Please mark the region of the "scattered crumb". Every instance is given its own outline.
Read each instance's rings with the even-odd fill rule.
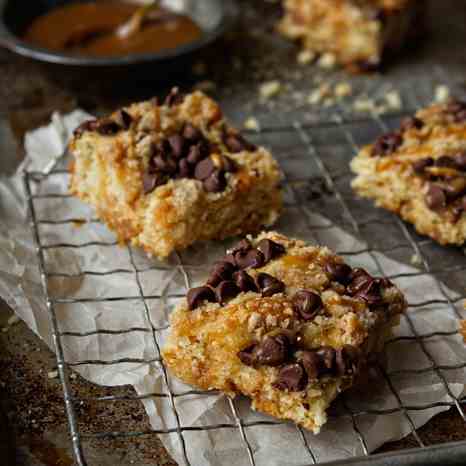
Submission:
[[[353,105],[353,109],[357,112],[373,112],[375,109],[375,104],[373,100],[369,98],[365,97],[360,98],[356,99]]]
[[[212,81],[204,80],[206,81],[201,81],[195,84],[194,87],[197,91],[198,90],[205,92],[214,91],[216,88],[217,87],[215,83]]]
[[[49,379],[54,379],[58,377],[58,371],[56,370],[52,371],[49,371],[47,375]]]
[[[389,108],[394,110],[398,110],[402,108],[402,102],[401,97],[398,91],[394,90],[392,90],[385,95],[385,99],[387,103]]]
[[[318,62],[318,66],[324,69],[331,69],[335,67],[336,63],[336,57],[334,54],[330,53],[325,53],[319,58]]]
[[[373,113],[377,115],[382,115],[388,112],[390,108],[388,106],[380,105],[376,105],[373,110]]]
[[[309,95],[307,99],[307,102],[312,105],[315,105],[319,103],[325,98],[330,96],[331,94],[331,88],[329,84],[323,83],[316,89],[312,91]]]
[[[448,100],[450,96],[450,89],[445,85],[440,85],[436,87],[435,92],[435,100],[440,103],[444,102]]]
[[[282,86],[280,82],[276,80],[272,81],[269,81],[264,83],[260,85],[259,90],[260,96],[265,99],[269,99],[277,95],[281,92],[282,88]]]
[[[312,63],[316,58],[316,54],[314,51],[310,50],[303,50],[298,53],[297,58],[297,62],[301,65],[306,65]]]
[[[420,258],[418,254],[413,254],[410,260],[411,264],[416,265],[418,265],[422,263],[422,259]]]
[[[243,125],[246,129],[257,131],[260,131],[260,125],[257,119],[253,117],[250,117],[246,119]]]
[[[340,98],[348,96],[352,94],[352,87],[349,83],[345,82],[340,82],[342,83],[338,83],[335,87],[334,93],[336,97]]]

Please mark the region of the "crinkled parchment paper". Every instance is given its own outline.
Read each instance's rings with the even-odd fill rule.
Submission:
[[[42,291],[31,231],[27,225],[27,210],[19,170],[13,178],[0,178],[0,294],[22,319],[51,346],[51,329]],[[148,297],[148,309],[138,300],[92,303],[80,302],[55,306],[60,330],[70,332],[93,332],[97,330],[126,330],[132,328],[151,329],[149,319],[155,327],[166,327],[170,311],[185,291],[186,281],[176,257],[166,264],[149,259],[135,250],[133,260],[142,271],[139,275],[144,292]],[[121,273],[106,276],[90,275],[71,278],[57,277],[50,280],[50,294],[54,297],[74,298],[122,296],[139,296],[128,249],[115,246],[89,246],[82,248],[54,248],[46,250],[46,267],[48,272],[77,274],[83,270],[97,272],[112,269],[123,269]],[[63,343],[67,361],[130,358],[150,360],[159,357],[151,332],[134,331],[130,333],[112,334],[92,333],[87,336],[64,336]],[[247,427],[246,432],[257,465],[304,465],[312,461],[294,424]],[[246,449],[238,429],[228,429],[183,432],[192,465],[249,465]],[[158,362],[76,366],[76,370],[90,382],[110,386],[131,384],[139,394],[166,393]],[[88,115],[77,111],[64,117],[55,115],[50,125],[28,134],[25,142],[28,156],[25,164],[28,169],[43,170],[64,151],[66,141],[72,129]],[[403,437],[410,431],[407,413],[417,427],[445,408],[439,407],[428,410],[401,412],[385,415],[362,415],[357,417],[357,424],[365,439],[369,450],[373,450],[385,442]],[[320,435],[304,434],[318,462],[343,458],[364,453],[349,417],[332,416]],[[182,426],[203,426],[235,423],[228,400],[217,394],[178,396],[175,400]],[[433,370],[417,374],[392,376],[393,385],[405,405],[417,406],[440,401],[450,401],[444,385]],[[93,221],[81,224],[39,225],[42,245],[61,243],[112,242],[116,238],[103,226]],[[347,404],[353,411],[398,408],[398,402],[383,376],[379,376],[365,393],[352,393],[345,397]],[[89,207],[74,199],[47,198],[34,200],[38,219],[93,219],[93,213]],[[429,367],[429,360],[418,344],[407,341],[398,341],[387,345],[387,372]],[[446,305],[409,309],[418,333],[455,330],[458,324],[454,314]],[[194,285],[204,280],[208,267],[227,245],[211,243],[197,246],[180,256]],[[438,364],[450,364],[466,359],[465,349],[460,337],[426,339],[426,350],[431,353]],[[411,303],[442,298],[438,289],[428,276],[396,279]],[[143,401],[153,428],[177,428],[168,398],[152,397]],[[320,241],[336,250],[353,251],[364,246],[357,240],[337,227],[327,231]],[[284,233],[312,241],[302,218],[286,211],[277,228]],[[55,175],[35,186],[34,193],[66,193],[68,177]],[[244,423],[272,419],[251,410],[246,399],[238,399],[235,404]],[[387,274],[412,272],[417,270],[378,254],[378,259]],[[464,369],[444,373],[453,395],[463,393]],[[176,460],[183,463],[177,434],[161,435],[161,440]],[[375,263],[369,255],[356,256],[356,263],[377,274]],[[395,332],[398,336],[412,334],[404,317]],[[170,379],[171,389],[177,393],[191,389],[178,381]],[[156,332],[158,344],[163,344],[167,329]],[[313,224],[325,223],[325,219],[316,215],[311,219]],[[453,299],[456,295],[448,290]]]

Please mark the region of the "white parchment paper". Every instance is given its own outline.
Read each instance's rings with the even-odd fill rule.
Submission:
[[[84,298],[82,302],[55,305],[60,331],[91,334],[83,336],[64,336],[63,341],[66,361],[132,359],[154,360],[159,356],[157,346],[163,344],[170,310],[185,292],[186,279],[177,257],[164,264],[148,258],[136,250],[132,259],[127,249],[115,246],[90,245],[83,248],[46,248],[46,268],[48,272],[75,274],[85,271],[98,273],[74,277],[57,276],[50,280],[50,295],[56,298]],[[31,329],[52,346],[50,323],[43,296],[32,234],[27,224],[27,211],[20,173],[21,168],[40,170],[49,168],[52,160],[62,154],[73,128],[89,116],[80,110],[66,116],[54,115],[50,125],[28,134],[25,141],[28,158],[13,178],[0,178],[0,294]],[[350,393],[346,402],[353,411],[396,409],[400,405],[392,390],[396,389],[405,406],[421,406],[432,402],[451,401],[444,384],[434,370],[416,374],[391,376],[393,388],[379,375],[364,393]],[[247,427],[245,431],[257,465],[302,465],[311,463],[311,457],[297,428],[290,424]],[[245,445],[237,429],[226,428],[206,431],[185,431],[183,435],[191,465],[249,465]],[[138,394],[167,393],[159,364],[125,362],[120,364],[79,366],[75,369],[90,382],[111,386],[131,384]],[[411,432],[407,415],[418,428],[445,407],[424,410],[398,411],[384,415],[360,415],[356,421],[370,451],[391,440],[399,439]],[[304,431],[304,436],[317,461],[326,461],[359,455],[364,453],[349,417],[332,417],[318,437]],[[217,394],[178,396],[175,401],[181,426],[205,426],[236,423],[227,399]],[[61,243],[113,242],[115,238],[102,224],[90,221],[78,226],[74,224],[40,224],[40,239],[43,246]],[[89,207],[72,198],[41,198],[34,201],[38,220],[91,219],[95,216]],[[413,308],[409,311],[418,332],[453,331],[459,326],[455,315],[446,304]],[[387,346],[387,371],[428,368],[431,363],[419,344],[408,341],[398,341]],[[193,286],[204,280],[209,266],[223,251],[227,244],[211,243],[194,247],[182,254],[181,258]],[[461,337],[455,336],[425,340],[425,349],[438,364],[453,364],[466,359],[466,353]],[[444,298],[435,284],[428,276],[402,278],[396,281],[411,303]],[[169,398],[153,397],[142,400],[154,429],[175,429],[177,425]],[[333,228],[317,239],[335,250],[353,251],[364,247],[357,239],[337,228]],[[305,219],[286,211],[277,228],[285,234],[313,241],[306,228]],[[34,187],[34,194],[67,193],[67,175],[54,175]],[[149,296],[146,309],[140,299],[90,303],[84,299],[138,295],[132,260],[143,271],[139,275],[145,296]],[[239,399],[235,402],[239,415],[246,424],[271,418],[252,411],[247,400]],[[456,397],[463,392],[465,376],[463,369],[443,373],[451,391]],[[387,274],[412,272],[417,270],[378,254],[378,259]],[[184,463],[177,433],[160,437],[162,441],[177,462]],[[377,274],[376,264],[368,254],[359,254],[351,261]],[[413,335],[404,317],[395,332],[398,336]],[[172,392],[180,393],[192,388],[170,378]],[[99,330],[125,331],[134,327],[135,331],[111,334],[91,333]],[[151,324],[163,330],[156,332],[156,345],[152,332],[137,331],[151,328]],[[325,224],[325,219],[315,214],[311,219],[312,224]],[[109,269],[121,269],[120,273],[109,275],[98,274]],[[456,294],[446,290],[454,300]],[[119,430],[126,431],[123,423]]]

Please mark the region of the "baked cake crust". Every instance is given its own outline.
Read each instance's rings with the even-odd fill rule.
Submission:
[[[416,113],[415,117],[405,120],[401,126],[400,130],[381,136],[374,144],[364,147],[351,163],[351,168],[357,175],[352,184],[355,191],[361,196],[374,199],[377,206],[383,207],[398,214],[403,219],[413,224],[418,232],[429,236],[441,244],[449,244],[462,245],[466,239],[466,103],[453,100],[447,103],[433,105]]]
[[[379,68],[384,54],[397,51],[407,40],[411,36],[419,33],[421,8],[424,3],[418,0],[284,0],[285,14],[278,27],[279,31],[288,38],[301,41],[304,48],[320,53],[333,53],[339,63],[355,70],[368,71]]]
[[[218,389],[231,396],[241,394],[250,397],[254,409],[282,419],[291,420],[316,433],[327,420],[326,409],[339,393],[353,385],[365,371],[368,357],[381,351],[386,337],[407,305],[399,289],[386,279],[375,279],[361,269],[352,269],[325,247],[314,247],[272,232],[244,240],[215,265],[206,286],[190,290],[185,301],[171,315],[171,332],[162,352],[163,358],[172,374],[187,383],[205,389]]]
[[[273,224],[279,215],[282,205],[279,167],[269,152],[264,147],[256,147],[248,142],[224,120],[221,110],[215,102],[199,91],[183,96],[175,88],[162,105],[153,100],[135,104],[120,110],[108,117],[84,123],[77,131],[69,146],[74,159],[71,169],[71,193],[94,206],[99,217],[118,235],[120,242],[130,242],[145,249],[149,254],[165,259],[172,251],[183,249],[199,240],[222,239],[234,235],[260,231],[261,227]]]

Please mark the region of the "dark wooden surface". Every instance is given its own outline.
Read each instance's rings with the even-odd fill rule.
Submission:
[[[94,113],[100,113],[132,100],[163,93],[171,83],[186,87],[203,80],[215,81],[214,94],[219,96],[233,118],[238,118],[250,108],[251,95],[256,96],[257,83],[273,78],[286,79],[286,74],[294,64],[295,49],[291,46],[269,42],[272,25],[278,13],[276,6],[262,6],[256,1],[254,9],[265,8],[267,22],[254,22],[254,15],[247,10],[248,2],[242,2],[247,31],[240,28],[237,34],[203,52],[196,59],[208,64],[206,73],[200,76],[186,68],[182,75],[173,76],[170,82],[160,82],[160,73],[142,83],[129,79],[122,85],[110,76],[90,81],[86,78],[70,81],[65,72],[54,72],[4,51],[0,52],[0,167],[3,172],[11,173],[24,156],[22,143],[25,132],[47,122],[52,112],[58,110],[64,112],[80,107]],[[5,332],[0,332],[0,389],[1,401],[0,422],[0,464],[18,464],[30,466],[67,466],[73,464],[68,441],[68,433],[59,381],[48,377],[48,373],[56,368],[54,356],[36,336],[22,323],[18,323]],[[435,4],[436,11],[430,24],[435,26],[437,19],[441,19],[431,48],[415,55],[417,66],[422,66],[425,59],[433,58],[448,70],[464,70],[466,61],[463,30],[466,16],[466,2],[451,0]],[[93,441],[85,444],[90,464],[103,465],[173,465],[156,436],[134,440]],[[118,422],[124,422],[125,429],[138,428],[146,421],[142,406],[129,405],[122,402],[117,404],[101,403],[85,403],[79,407],[79,420],[84,432],[118,427]],[[452,411],[436,417],[418,432],[427,445],[466,438],[465,424],[458,414]],[[103,395],[111,392],[105,388],[94,386],[79,378],[72,380],[72,388],[78,390],[81,395]],[[406,58],[394,67],[392,79],[403,79],[406,67],[411,66],[411,58]],[[383,447],[383,451],[416,446],[414,440],[409,437],[402,441]],[[10,314],[6,305],[0,302],[0,326],[4,326]],[[102,425],[100,420],[114,417],[115,426]],[[259,42],[256,48],[245,46],[245,41],[255,41]],[[260,31],[268,33],[268,39],[259,39]],[[118,392],[127,393],[132,389],[122,387]],[[271,53],[276,47],[280,48],[280,54]],[[283,64],[283,55],[290,65]],[[271,110],[257,105],[266,112]]]

